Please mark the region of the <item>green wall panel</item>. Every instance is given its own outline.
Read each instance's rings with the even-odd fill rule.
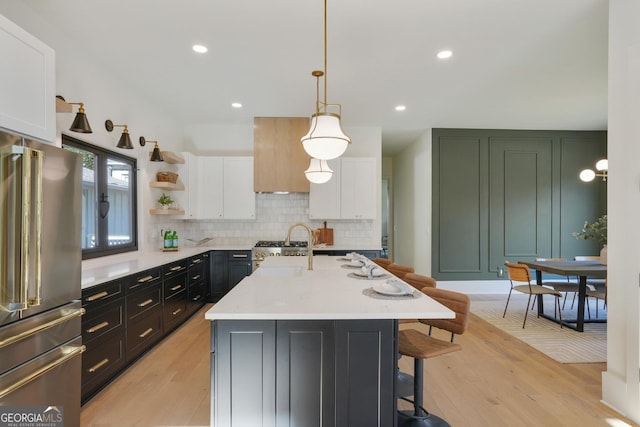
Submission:
[[[596,254],[600,250],[591,243],[575,239],[571,233],[580,229],[585,220],[593,220],[606,211],[606,187],[599,179],[591,183],[583,183],[578,178],[579,171],[585,168],[593,168],[597,160],[606,156],[606,131],[535,131],[456,129],[433,129],[433,206],[432,275],[438,280],[470,280],[497,279],[498,270],[506,261],[529,260],[538,257],[564,257],[569,259],[576,255]]]

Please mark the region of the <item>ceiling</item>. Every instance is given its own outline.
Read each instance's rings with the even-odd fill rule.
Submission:
[[[608,0],[327,0],[327,102],[342,104],[343,127],[376,125],[382,129],[383,153],[391,155],[413,141],[425,130],[433,127],[590,130],[607,128],[607,56]],[[184,124],[217,123],[244,123],[256,116],[308,116],[315,111],[316,82],[310,71],[323,69],[323,0],[184,0],[22,0],[23,5],[79,44],[88,60],[99,64],[155,103],[162,105]],[[195,42],[208,46],[208,53],[199,56],[190,49]],[[437,51],[450,48],[454,55],[446,61],[436,58]],[[395,112],[395,105],[406,105],[405,112]],[[242,109],[231,108],[231,102],[241,102]]]

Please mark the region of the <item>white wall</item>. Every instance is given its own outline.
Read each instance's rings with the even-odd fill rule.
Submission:
[[[400,264],[413,266],[416,272],[427,275],[431,275],[431,239],[432,179],[431,174],[432,152],[431,129],[428,129],[418,140],[393,158],[393,199],[394,208],[393,261]]]
[[[610,0],[609,29],[609,91],[608,146],[609,176],[607,184],[608,192],[608,285],[607,364],[607,371],[602,375],[603,401],[636,422],[640,422],[640,385],[639,370],[640,364],[639,321],[640,296],[639,292],[640,258],[640,229],[637,224],[640,210],[640,93],[640,3],[636,0]]]

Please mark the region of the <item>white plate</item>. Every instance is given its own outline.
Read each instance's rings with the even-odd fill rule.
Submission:
[[[394,296],[407,295],[412,295],[413,291],[409,287],[409,286],[402,283],[395,283],[392,281],[389,281],[373,286],[373,290],[378,293],[384,295]]]
[[[372,275],[374,277],[378,277],[383,276],[387,273],[382,269],[381,268],[374,270],[374,271]],[[358,276],[363,277],[369,277],[368,273],[361,270],[363,269],[359,268],[358,270],[354,270],[353,273]]]

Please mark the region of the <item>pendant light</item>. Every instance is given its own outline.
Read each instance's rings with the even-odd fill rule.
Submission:
[[[312,183],[318,184],[322,184],[327,182],[331,179],[333,172],[330,168],[326,160],[322,160],[314,158],[312,158],[310,162],[309,168],[305,171],[305,175],[307,179]]]
[[[316,107],[315,112],[311,117],[311,123],[309,132],[300,139],[302,143],[305,151],[313,158],[321,160],[328,160],[336,158],[342,155],[346,150],[351,141],[342,128],[341,123],[341,104],[331,104],[327,103],[327,0],[324,0],[324,71],[315,70],[311,73],[316,79]],[[320,84],[319,85],[320,77],[323,77],[324,91],[324,98],[322,102],[319,98]],[[334,112],[330,111],[332,108]]]
[[[128,130],[128,125],[115,124],[110,120],[105,120],[105,129],[109,132],[113,131],[114,127],[124,127],[123,132],[117,144],[117,148],[126,149],[132,149],[134,148],[132,143],[130,137]]]

